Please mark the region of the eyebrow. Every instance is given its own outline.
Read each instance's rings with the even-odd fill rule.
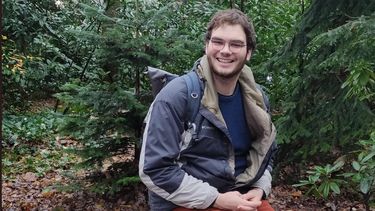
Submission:
[[[229,40],[230,43],[238,43],[245,44],[245,42],[241,40]],[[223,41],[226,41],[224,39],[217,37],[211,37],[211,39]]]

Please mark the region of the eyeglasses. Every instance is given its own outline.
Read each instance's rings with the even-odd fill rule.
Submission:
[[[238,53],[240,52],[242,48],[246,46],[242,41],[229,41],[228,46],[229,44],[229,50],[233,53]],[[221,50],[225,47],[226,43],[224,40],[216,38],[211,38],[210,41],[212,45],[212,48],[216,50]]]

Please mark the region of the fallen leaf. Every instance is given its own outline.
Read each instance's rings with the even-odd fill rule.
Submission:
[[[102,210],[104,208],[103,204],[99,203],[101,204],[97,203],[96,202],[95,207],[97,210]]]
[[[51,198],[53,196],[55,196],[53,195],[57,192],[53,191],[47,191],[42,193],[42,197],[47,198]]]
[[[35,174],[31,172],[27,172],[24,176],[23,174],[23,178],[25,181],[32,182],[33,182],[37,180],[37,178]]]
[[[36,206],[30,202],[23,202],[21,205],[21,207],[22,211],[29,211],[34,207]]]
[[[295,191],[291,193],[291,196],[296,197],[301,197],[302,196],[302,192],[298,190],[299,191]]]
[[[54,180],[57,181],[61,181],[62,179],[62,177],[60,175],[56,174]]]

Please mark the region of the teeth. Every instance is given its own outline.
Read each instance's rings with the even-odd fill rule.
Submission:
[[[226,63],[230,63],[233,61],[229,59],[222,59],[218,58],[217,60],[220,62]]]

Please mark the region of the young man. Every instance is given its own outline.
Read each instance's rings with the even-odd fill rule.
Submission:
[[[187,103],[188,98],[186,82],[182,78],[173,79],[158,95],[150,108],[144,133],[139,168],[141,180],[149,188],[149,204],[152,211],[186,210],[191,209],[232,210],[273,210],[265,199],[271,191],[271,182],[272,158],[276,147],[274,142],[276,134],[276,130],[266,109],[261,92],[257,89],[251,70],[245,64],[250,58],[256,46],[254,28],[242,11],[231,9],[217,12],[208,25],[205,41],[205,55],[197,63],[195,70],[199,77],[203,88],[200,109],[191,128],[186,131]]]

